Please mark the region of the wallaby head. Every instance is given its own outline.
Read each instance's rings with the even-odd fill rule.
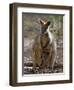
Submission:
[[[50,24],[50,21],[45,22],[42,20],[40,20],[41,28],[41,34],[43,34],[47,32],[47,29]]]

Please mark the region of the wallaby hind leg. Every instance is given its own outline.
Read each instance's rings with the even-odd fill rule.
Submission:
[[[34,62],[33,67],[33,73],[36,73],[36,64]]]
[[[52,58],[51,67],[51,71],[54,72],[54,69],[56,68],[54,68],[56,60],[56,58],[55,53]]]

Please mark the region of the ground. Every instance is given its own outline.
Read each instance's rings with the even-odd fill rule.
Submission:
[[[32,44],[31,46],[32,40],[26,39],[24,41],[25,45],[24,46],[24,74],[34,74],[33,69],[33,61],[31,55],[31,48]],[[61,36],[57,42],[57,56],[56,60],[57,62],[55,64],[53,73],[59,73],[63,72],[63,49],[62,45],[63,47],[62,43],[63,45],[62,38]],[[51,73],[53,72],[49,69],[46,69],[46,71],[45,69],[43,73]],[[42,71],[38,69],[38,66],[35,73],[36,74],[42,73]]]
[[[24,56],[23,64],[24,62],[24,67],[22,68],[24,68],[22,72],[24,73],[22,74],[33,74],[33,60],[31,55],[32,51],[32,47],[34,40],[34,39],[38,34],[39,36],[40,30],[40,24],[39,19],[41,19],[45,21],[49,21],[51,22],[50,29],[50,30],[55,37],[56,38],[57,48],[57,56],[56,60],[57,62],[55,64],[53,73],[58,73],[63,72],[63,15],[59,15],[47,14],[43,14],[31,13],[27,14],[29,13],[23,13],[22,18],[23,29],[24,41],[24,48],[23,46],[24,50],[24,54],[23,58]],[[52,73],[51,70],[44,70],[44,73]],[[42,71],[38,70],[38,66],[36,72],[34,73],[42,73],[40,72]]]

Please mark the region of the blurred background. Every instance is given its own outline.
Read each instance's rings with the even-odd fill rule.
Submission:
[[[23,28],[24,42],[23,40],[24,44],[23,46],[24,50],[24,57],[23,61],[24,65],[22,71],[23,69],[23,74],[30,74],[34,73],[32,71],[33,63],[33,59],[31,54],[32,52],[32,47],[36,36],[38,36],[40,32],[40,24],[39,20],[41,19],[45,21],[49,21],[51,22],[50,29],[50,30],[55,38],[56,38],[57,46],[57,59],[56,57],[57,61],[57,65],[54,66],[56,67],[54,73],[64,72],[63,71],[63,15],[59,15],[47,14],[43,14],[29,13],[23,13],[22,16],[23,24]],[[38,71],[37,73],[39,73]]]

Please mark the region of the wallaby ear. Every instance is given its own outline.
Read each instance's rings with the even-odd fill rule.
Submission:
[[[42,26],[45,22],[44,21],[40,19],[40,23]]]
[[[47,21],[46,24],[48,27],[50,25],[50,21]]]

